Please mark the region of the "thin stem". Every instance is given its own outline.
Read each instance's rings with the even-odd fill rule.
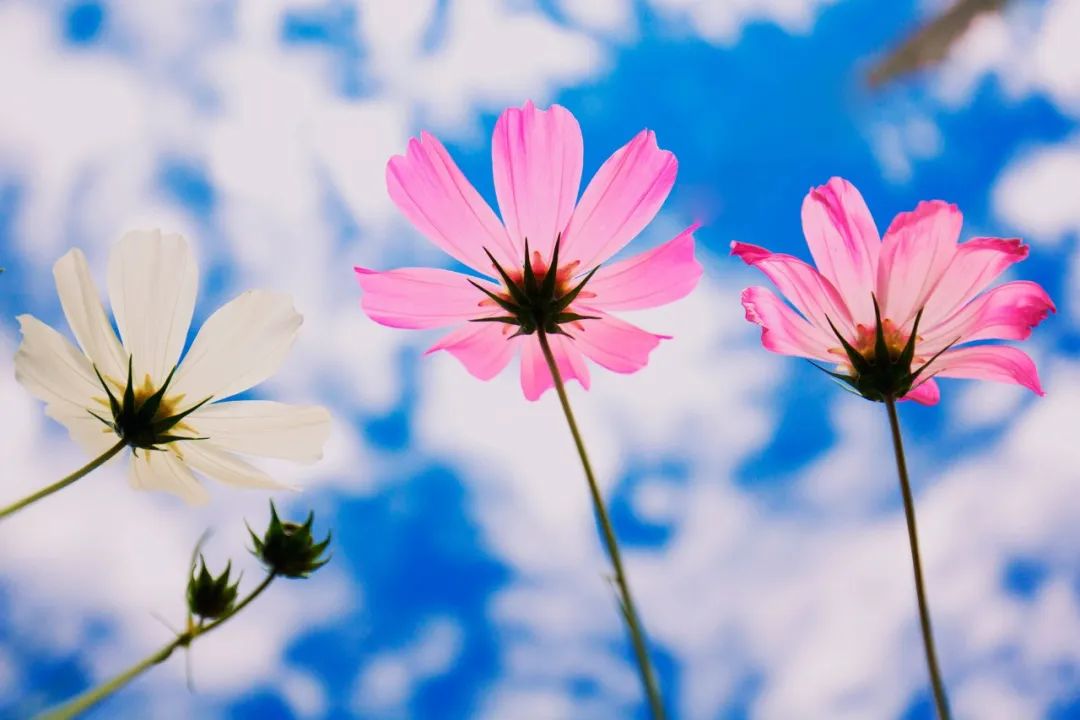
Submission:
[[[256,588],[226,614],[206,625],[193,625],[159,650],[108,681],[39,716],[36,720],[66,720],[86,711],[119,690],[148,669],[167,660],[177,648],[189,646],[196,638],[213,630],[238,613],[264,591],[275,577],[275,573],[269,573]]]
[[[598,486],[581,436],[566,393],[563,380],[552,352],[545,331],[541,327],[538,331],[539,341],[553,379],[558,396],[586,475],[595,513],[602,531],[602,536],[615,573],[615,580],[619,595],[620,607],[632,641],[641,681],[649,702],[653,720],[662,720],[666,716],[661,696],[648,653],[644,630],[640,622],[623,566],[619,547]]]
[[[938,664],[931,625],[930,614],[923,577],[917,535],[914,505],[906,463],[898,416],[894,398],[886,398],[885,403],[888,413],[898,473],[903,499],[906,521],[913,566],[921,629],[937,715],[940,720],[949,720],[950,714],[944,685]]]
[[[12,504],[0,509],[0,520],[47,496],[64,488],[78,480],[104,464],[122,450],[126,445],[125,440],[121,440],[108,450],[82,467],[58,481]]]

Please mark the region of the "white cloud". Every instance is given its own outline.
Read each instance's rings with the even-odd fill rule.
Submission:
[[[650,0],[656,10],[672,20],[689,23],[698,34],[711,41],[725,45],[734,44],[739,38],[743,27],[752,22],[772,22],[793,33],[805,33],[809,31],[817,13],[822,6],[830,4],[832,0],[731,0],[727,2],[714,2],[710,0]]]
[[[457,623],[450,619],[440,618],[427,621],[426,625],[418,630],[415,641],[399,651],[381,653],[367,664],[355,684],[353,699],[353,711],[359,715],[401,718],[407,717],[406,709],[410,698],[421,683],[448,671],[458,659],[463,641],[463,631]]]
[[[943,67],[938,83],[942,98],[957,105],[966,99],[983,76],[993,74],[999,78],[1005,90],[1016,98],[1036,94],[1044,95],[1064,110],[1075,115],[1080,115],[1080,58],[1075,51],[1075,38],[1080,29],[1080,6],[1070,0],[1049,0],[1042,2],[1026,0],[1007,6],[1003,13],[987,13],[977,18],[968,31],[957,43]]]
[[[995,213],[1035,241],[1050,245],[1060,244],[1065,236],[1080,233],[1080,137],[1074,137],[1067,142],[1035,148],[1023,154],[1007,168],[995,184],[992,197]]]
[[[581,32],[557,25],[537,11],[494,0],[457,0],[446,6],[445,27],[438,32],[435,41],[428,46],[432,2],[428,0],[403,11],[399,4],[364,2],[360,22],[365,46],[372,49],[368,67],[384,92],[397,101],[416,107],[419,115],[439,129],[468,127],[478,111],[494,112],[529,99],[541,104],[550,100],[557,89],[579,82],[598,73],[607,63],[607,54],[598,43]]]

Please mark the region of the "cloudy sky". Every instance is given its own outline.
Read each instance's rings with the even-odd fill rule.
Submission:
[[[956,201],[965,215],[964,235],[1023,236],[1033,252],[1011,275],[1042,282],[1059,306],[1027,346],[1039,363],[1047,396],[987,383],[944,381],[938,408],[903,407],[940,657],[958,717],[1061,719],[1080,716],[1080,443],[1076,443],[1080,388],[1080,3],[1015,1],[1005,15],[980,19],[937,72],[873,93],[861,81],[878,52],[944,3],[934,0],[611,0],[212,1],[0,0],[0,312],[1,502],[19,497],[86,462],[75,445],[13,378],[18,313],[64,326],[49,268],[68,247],[83,247],[100,283],[111,244],[128,228],[160,227],[187,235],[203,267],[197,321],[246,288],[289,291],[306,320],[287,366],[259,395],[331,407],[336,422],[324,461],[312,467],[269,466],[304,490],[276,498],[292,515],[315,509],[318,529],[334,528],[334,561],[310,581],[281,581],[227,627],[197,643],[189,657],[197,693],[188,692],[182,657],[155,669],[99,709],[94,717],[644,718],[639,689],[612,598],[581,472],[554,397],[524,401],[514,372],[480,384],[449,355],[422,356],[435,336],[380,328],[361,314],[352,268],[448,263],[393,208],[383,183],[384,163],[423,128],[439,136],[483,194],[494,201],[488,140],[499,111],[527,100],[567,105],[582,122],[586,175],[644,126],[680,158],[679,180],[663,213],[630,248],[650,248],[696,220],[706,278],[687,300],[634,318],[649,329],[674,335],[636,376],[595,373],[592,392],[570,391],[610,503],[674,717],[692,718],[931,718],[906,539],[883,408],[847,395],[805,363],[765,353],[738,302],[740,288],[761,280],[726,253],[733,238],[808,257],[798,219],[807,188],[840,174],[858,185],[881,226],[923,198]],[[211,566],[233,559],[251,584],[259,570],[246,554],[243,522],[264,523],[266,494],[210,484],[211,504],[193,510],[172,497],[132,491],[118,462],[0,526],[0,717],[22,717],[94,684],[164,643],[184,616],[182,595],[191,547],[208,527]]]

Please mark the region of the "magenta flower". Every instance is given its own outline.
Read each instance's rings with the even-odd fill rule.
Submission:
[[[1034,361],[1018,348],[997,344],[970,344],[987,340],[1023,340],[1055,307],[1045,291],[1034,282],[1012,281],[983,292],[1006,268],[1027,257],[1028,249],[1019,239],[975,238],[958,244],[963,217],[956,206],[939,201],[921,202],[914,211],[898,214],[882,239],[859,191],[845,179],[835,178],[809,192],[802,206],[803,229],[817,269],[796,258],[735,241],[730,252],[763,272],[790,302],[794,310],[765,287],[748,287],[741,296],[747,319],[762,326],[762,345],[770,351],[835,364],[835,374],[869,399],[904,398],[931,406],[941,398],[934,377],[970,378],[1019,384],[1043,395]],[[876,360],[887,353],[888,363]]]
[[[542,112],[530,103],[504,111],[495,126],[492,149],[494,181],[502,222],[464,176],[439,141],[428,133],[410,141],[405,155],[390,159],[386,173],[389,195],[405,215],[438,247],[486,278],[435,268],[406,268],[382,272],[356,267],[363,293],[362,308],[376,322],[401,329],[454,328],[427,351],[445,350],[455,356],[475,378],[492,379],[520,352],[521,382],[525,397],[534,401],[554,383],[535,333],[545,330],[561,374],[588,389],[591,377],[585,358],[618,373],[633,373],[646,365],[650,353],[663,338],[617,318],[611,312],[663,306],[692,291],[703,270],[694,257],[694,225],[652,251],[599,267],[634,238],[656,215],[674,184],[678,165],[673,153],[659,149],[653,132],[644,129],[603,164],[578,200],[583,160],[583,143],[579,124],[570,112],[557,104]]]

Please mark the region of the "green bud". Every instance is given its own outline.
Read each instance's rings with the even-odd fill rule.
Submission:
[[[209,573],[203,555],[199,554],[200,571],[192,572],[187,589],[187,601],[189,610],[192,615],[211,620],[222,617],[233,608],[238,593],[239,577],[235,583],[230,584],[231,562],[227,564],[225,571],[216,579]]]
[[[314,518],[313,512],[309,513],[306,521],[302,524],[281,521],[271,500],[271,518],[269,526],[261,539],[248,527],[254,546],[253,552],[270,572],[286,577],[295,578],[305,578],[328,562],[330,558],[323,556],[331,540],[329,531],[324,541],[316,542],[311,532]]]

